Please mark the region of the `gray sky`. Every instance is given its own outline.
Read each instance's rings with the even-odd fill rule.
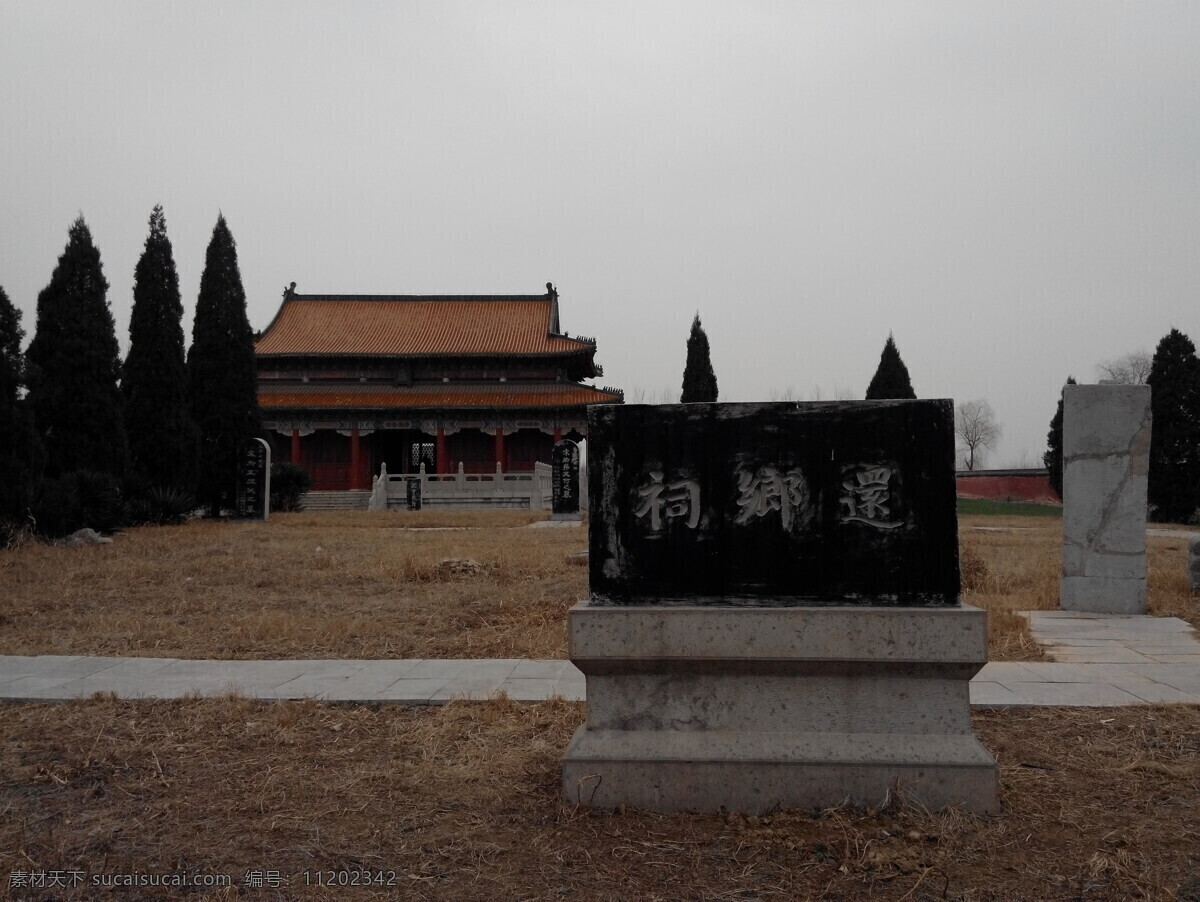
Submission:
[[[304,293],[540,293],[549,279],[559,288],[564,329],[597,338],[604,383],[627,389],[627,401],[678,399],[689,323],[698,310],[710,340],[722,400],[863,396],[890,329],[920,397],[987,398],[1006,433],[990,465],[1036,464],[1064,377],[1095,382],[1097,362],[1154,345],[1173,326],[1200,341],[1200,4],[1189,2],[677,2],[439,2],[73,3],[0,0],[0,281],[34,333],[36,294],[47,283],[75,215],[83,212],[101,252],[120,341],[127,349],[133,273],[154,203],[163,203],[180,275],[188,337],[207,243],[220,210],[236,238],[252,327],[265,328],[290,280]]]

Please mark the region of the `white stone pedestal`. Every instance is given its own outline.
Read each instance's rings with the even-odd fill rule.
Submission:
[[[997,763],[970,731],[969,679],[986,663],[986,613],[976,608],[669,606],[592,606],[584,601],[569,612],[570,658],[587,677],[587,722],[576,733],[564,757],[563,791],[566,802],[610,808],[622,804],[665,812],[730,810],[760,815],[773,809],[881,804],[896,787],[931,809],[955,804],[974,812],[997,812]]]

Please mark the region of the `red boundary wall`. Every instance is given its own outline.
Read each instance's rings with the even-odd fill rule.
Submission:
[[[1061,501],[1050,486],[1048,473],[1044,470],[986,470],[982,471],[961,471],[956,474],[957,496],[965,498],[974,498],[1004,501],[1023,501],[1060,504]]]

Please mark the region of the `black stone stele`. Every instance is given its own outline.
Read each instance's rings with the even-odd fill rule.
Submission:
[[[408,511],[418,511],[422,509],[422,482],[420,477],[415,478],[408,478],[406,481]]]
[[[243,518],[266,519],[267,513],[266,506],[270,460],[269,449],[266,443],[260,439],[248,439],[239,446],[238,461],[238,474],[235,510],[238,517]]]
[[[952,606],[960,604],[952,400],[908,400],[859,402],[746,404],[600,405],[589,407],[590,583],[592,604],[834,604]]]
[[[580,509],[580,454],[578,444],[569,440],[562,440],[554,446],[552,456],[552,514],[577,514]]]

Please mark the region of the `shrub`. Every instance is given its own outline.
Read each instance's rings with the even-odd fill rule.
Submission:
[[[74,471],[57,478],[45,479],[35,489],[31,510],[32,529],[45,538],[60,538],[86,527],[102,533],[113,533],[128,525],[128,510],[117,482],[111,475],[87,471]]]
[[[36,486],[30,508],[31,527],[40,535],[49,538],[58,538],[69,534],[80,527],[82,512],[76,483],[71,474],[58,478],[45,478]]]
[[[271,464],[271,493],[270,506],[272,510],[286,512],[300,511],[304,508],[301,499],[302,495],[311,489],[312,478],[308,471],[298,464],[283,462]]]
[[[182,523],[198,505],[193,495],[179,488],[154,486],[128,500],[130,520],[134,524],[173,525]]]

